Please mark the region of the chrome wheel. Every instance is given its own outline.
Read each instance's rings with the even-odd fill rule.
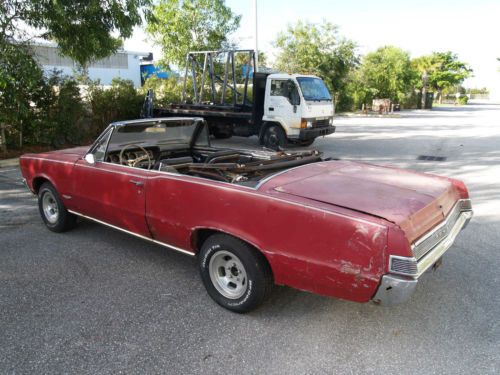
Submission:
[[[48,191],[44,192],[42,199],[42,206],[44,215],[48,222],[52,224],[56,223],[59,217],[59,209],[58,204],[52,192]]]
[[[209,272],[210,278],[215,288],[225,297],[229,299],[237,299],[243,296],[247,290],[248,284],[246,271],[240,259],[230,252],[221,250],[215,253],[211,258],[209,264]]]

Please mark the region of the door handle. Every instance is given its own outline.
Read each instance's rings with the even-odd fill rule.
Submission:
[[[269,107],[269,109],[268,107],[269,111],[274,111],[274,107]]]
[[[144,182],[135,180],[129,180],[129,182],[137,186],[143,186],[144,184]]]

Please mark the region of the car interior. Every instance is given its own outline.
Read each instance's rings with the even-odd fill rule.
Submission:
[[[124,165],[132,167],[193,176],[253,187],[268,175],[276,173],[284,169],[322,160],[320,152],[313,150],[297,152],[277,152],[266,150],[258,151],[250,150],[220,149],[211,147],[207,131],[192,130],[193,134],[189,134],[190,139],[167,139],[163,137],[153,138],[148,133],[146,138],[143,132],[156,133],[160,136],[165,134],[158,130],[152,131],[143,130],[134,123],[134,129],[120,128],[121,134],[112,135],[104,158],[105,162]],[[207,127],[205,122],[201,122],[198,126]],[[204,142],[198,142],[201,137]],[[155,129],[160,129],[156,124]],[[170,130],[171,124],[166,130]]]

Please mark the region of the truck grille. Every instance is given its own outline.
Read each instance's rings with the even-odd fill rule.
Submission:
[[[330,126],[329,125],[329,119],[327,118],[328,119],[317,120],[313,122],[313,128],[326,127]]]
[[[436,227],[430,232],[417,241],[412,247],[413,252],[415,259],[420,259],[431,250],[440,242],[448,236],[459,217],[461,213],[462,206],[459,201],[453,208],[443,222]]]

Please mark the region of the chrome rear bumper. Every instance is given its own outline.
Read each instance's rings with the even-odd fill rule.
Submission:
[[[470,208],[470,200],[460,200],[457,204],[459,208],[459,212],[454,218],[451,224],[447,218],[442,225],[441,224],[424,237],[428,237],[436,233],[443,232],[443,228],[448,226],[446,236],[439,241],[433,248],[418,259],[414,257],[404,257],[391,255],[389,261],[389,268],[390,272],[382,277],[381,282],[372,300],[377,303],[382,305],[389,306],[405,302],[410,298],[414,291],[418,282],[418,278],[436,263],[452,245],[461,230],[465,228],[473,216],[473,212]],[[464,201],[468,201],[468,204],[464,204]],[[461,207],[468,207],[465,209],[459,207]],[[454,208],[451,215],[453,215]]]

